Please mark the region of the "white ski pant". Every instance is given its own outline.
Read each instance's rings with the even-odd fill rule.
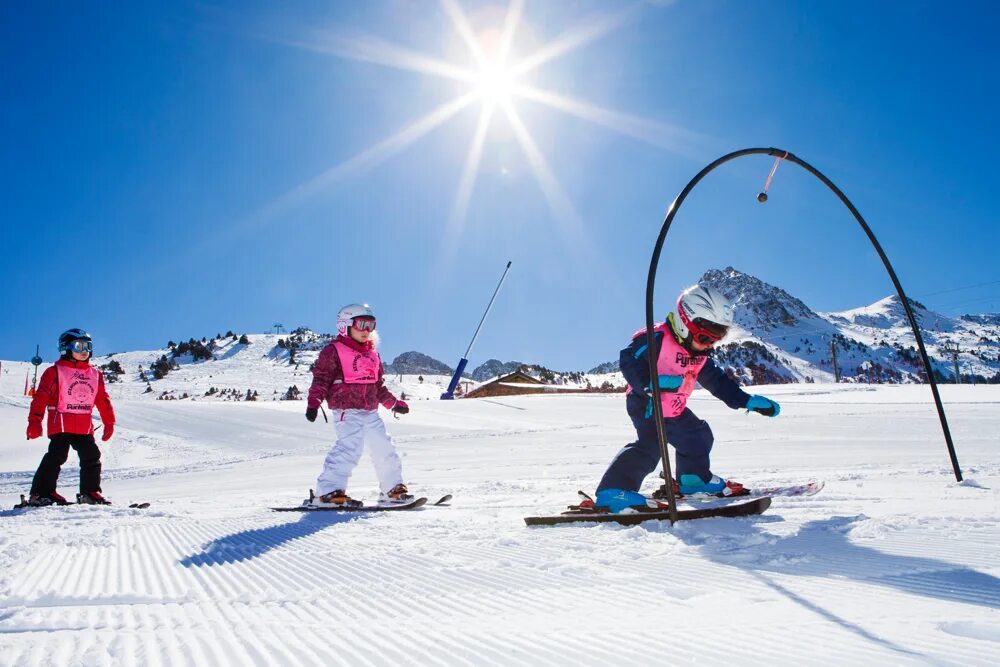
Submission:
[[[394,445],[377,410],[350,409],[332,412],[337,440],[325,458],[324,467],[316,483],[316,495],[320,496],[339,489],[346,491],[349,477],[358,463],[366,444],[375,469],[382,492],[387,492],[402,481],[402,466]]]

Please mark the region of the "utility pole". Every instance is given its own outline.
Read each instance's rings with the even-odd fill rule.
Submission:
[[[831,342],[831,347],[832,363],[834,371],[835,378],[835,382],[838,383],[840,382],[840,374],[838,365],[837,360],[837,354],[836,341],[834,338]]]
[[[947,342],[941,349],[952,356],[955,380],[955,384],[960,384],[960,374],[958,360],[958,355],[961,351],[961,350],[958,344],[953,342]]]

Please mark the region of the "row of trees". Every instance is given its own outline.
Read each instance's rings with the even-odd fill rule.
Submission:
[[[211,387],[204,394],[205,397],[213,397],[224,400],[241,401],[256,401],[258,398],[258,391],[250,388],[245,391],[233,388],[228,388],[218,389],[215,387]]]
[[[193,338],[179,343],[168,341],[169,356],[165,354],[151,364],[148,373],[139,366],[140,381],[148,381],[152,379],[159,380],[164,378],[170,371],[179,369],[180,367],[176,360],[180,356],[190,355],[194,361],[215,359],[214,352],[222,346],[216,341],[229,339],[243,345],[249,345],[250,341],[246,333],[239,336],[230,331],[224,337],[218,334],[215,338],[210,341],[203,337],[200,341]]]
[[[99,369],[103,374],[106,383],[116,383],[121,382],[121,377],[125,372],[118,360],[112,359],[106,364],[100,366]]]

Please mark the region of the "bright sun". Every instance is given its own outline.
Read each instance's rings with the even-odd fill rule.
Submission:
[[[504,104],[510,99],[513,89],[513,77],[511,71],[501,63],[492,62],[484,64],[477,74],[475,80],[475,88],[478,95],[484,102],[492,104]]]
[[[687,133],[681,128],[600,107],[531,85],[532,71],[579,48],[628,23],[646,3],[628,3],[625,9],[596,20],[587,19],[561,33],[558,37],[521,57],[515,55],[512,43],[522,21],[526,0],[509,0],[503,24],[477,33],[459,4],[461,0],[438,0],[465,48],[470,62],[459,64],[406,48],[376,37],[331,35],[316,43],[294,40],[290,45],[357,60],[457,81],[462,92],[392,134],[290,191],[268,209],[277,212],[352,172],[371,167],[406,148],[471,105],[479,103],[479,114],[449,218],[455,226],[465,222],[491,125],[497,117],[506,118],[510,130],[557,220],[577,224],[580,218],[519,111],[517,101],[524,99],[670,150]],[[520,45],[533,42],[529,35]]]

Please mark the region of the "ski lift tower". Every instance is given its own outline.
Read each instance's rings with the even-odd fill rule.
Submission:
[[[446,391],[439,397],[443,400],[452,400],[457,386],[468,361],[469,354],[492,307],[498,293],[506,277],[512,262],[508,261],[504,272],[491,298],[487,308],[483,315],[465,354],[461,359],[452,378]]]
[[[37,385],[38,367],[44,362],[40,356],[40,346],[36,344],[36,354],[31,360],[31,362],[34,367],[34,377],[33,377],[30,390],[25,394],[29,396],[34,396]]]

